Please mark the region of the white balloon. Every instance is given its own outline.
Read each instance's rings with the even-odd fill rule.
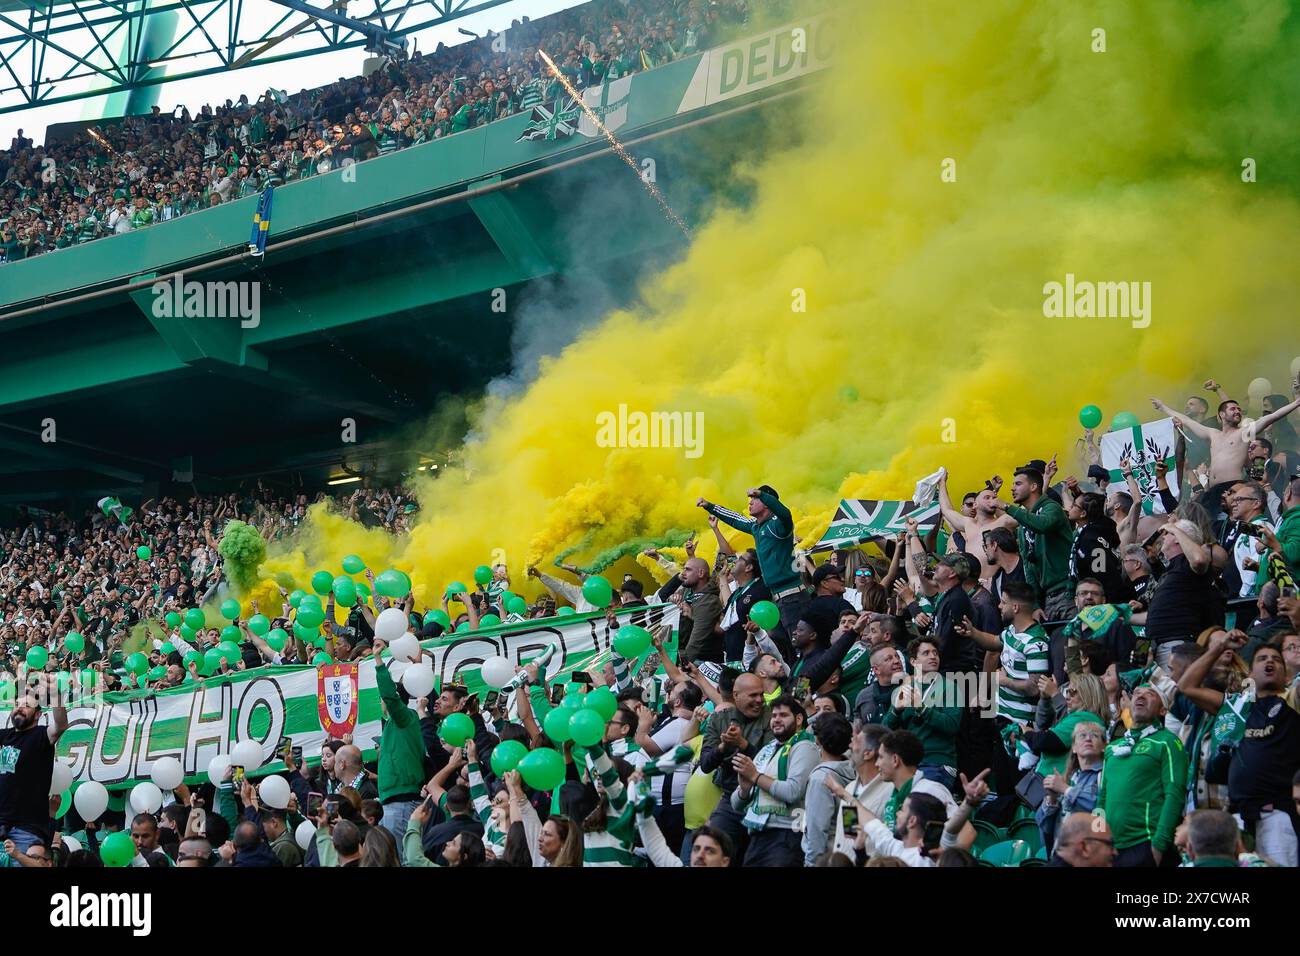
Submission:
[[[160,788],[151,781],[145,781],[136,785],[130,792],[130,803],[136,812],[155,814],[161,808],[163,796]]]
[[[480,671],[480,676],[487,685],[495,689],[502,689],[514,676],[514,667],[506,657],[496,656],[483,661]]]
[[[61,795],[71,784],[73,780],[73,774],[69,765],[62,761],[56,759],[53,764],[52,776],[49,796]]]
[[[173,791],[182,783],[184,775],[182,765],[177,758],[168,756],[155,761],[151,773],[151,778],[161,791]]]
[[[428,664],[417,664],[409,667],[403,677],[403,684],[409,694],[414,698],[426,697],[431,691],[436,683],[432,666]]]
[[[389,644],[389,648],[395,660],[404,661],[414,661],[421,651],[418,639],[413,634],[405,633]]]
[[[288,782],[281,776],[268,776],[259,783],[258,791],[260,799],[267,805],[275,809],[287,809],[291,792]]]
[[[222,783],[226,772],[231,765],[231,760],[228,756],[222,755],[218,755],[210,760],[207,770],[208,776],[210,781],[215,787]]]
[[[101,783],[94,781],[89,781],[80,785],[73,795],[73,805],[84,822],[92,822],[98,819],[103,813],[107,807],[109,795],[107,790]]]
[[[1265,396],[1273,393],[1273,386],[1269,379],[1263,377],[1259,377],[1254,379],[1249,383],[1247,391],[1250,398],[1258,402]]]
[[[295,839],[300,849],[306,851],[315,837],[317,829],[317,825],[309,820],[305,820],[295,829]]]
[[[230,753],[230,762],[232,766],[243,767],[246,771],[255,770],[260,767],[263,761],[263,752],[262,745],[254,740],[245,740],[236,744]]]
[[[82,849],[81,843],[71,836],[63,835],[60,840],[69,855]]]
[[[375,620],[374,631],[376,637],[386,642],[391,642],[406,632],[408,625],[408,619],[406,613],[398,607],[384,609]]]
[[[395,683],[402,681],[404,675],[409,668],[413,666],[411,662],[399,660],[392,660],[389,664],[390,675]]]

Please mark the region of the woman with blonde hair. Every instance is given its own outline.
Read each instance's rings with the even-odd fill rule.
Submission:
[[[1058,821],[1072,813],[1092,811],[1097,803],[1102,763],[1106,745],[1106,729],[1101,723],[1084,719],[1073,726],[1070,752],[1063,773],[1052,773],[1043,780],[1044,798],[1036,813],[1044,847],[1050,856],[1054,843]]]
[[[1064,772],[1073,742],[1073,732],[1081,722],[1091,722],[1105,725],[1110,712],[1109,700],[1103,680],[1096,675],[1085,673],[1074,673],[1065,688],[1066,715],[1047,729],[1025,734],[1025,742],[1040,758],[1036,769],[1040,776],[1046,777]],[[1056,683],[1049,677],[1040,680],[1043,697],[1054,692]]]

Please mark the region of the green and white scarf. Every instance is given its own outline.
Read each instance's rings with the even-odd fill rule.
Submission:
[[[814,740],[810,732],[804,729],[783,743],[778,740],[772,740],[761,749],[754,759],[754,764],[759,773],[771,775],[780,782],[787,778],[790,753],[799,742]],[[749,829],[763,829],[771,816],[787,817],[792,815],[792,807],[772,796],[761,788],[755,786],[755,794],[744,816],[743,823]]]

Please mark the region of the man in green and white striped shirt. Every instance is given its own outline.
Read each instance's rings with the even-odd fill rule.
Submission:
[[[993,635],[974,628],[968,618],[959,631],[971,637],[984,651],[993,651],[999,654],[1001,667],[998,678],[996,717],[1019,725],[1032,724],[1038,699],[1038,679],[1050,672],[1050,639],[1035,618],[1039,603],[1034,589],[1025,582],[1009,582],[1004,585],[999,605],[1003,623],[1008,625],[999,635]]]

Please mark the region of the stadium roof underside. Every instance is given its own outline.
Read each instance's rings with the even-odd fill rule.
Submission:
[[[510,2],[506,0],[350,0],[193,0],[0,0],[0,112],[10,112],[61,102],[130,91],[185,79],[355,47],[378,49],[381,43],[401,43],[408,34]],[[274,6],[275,17],[245,15],[255,7],[261,13]]]

